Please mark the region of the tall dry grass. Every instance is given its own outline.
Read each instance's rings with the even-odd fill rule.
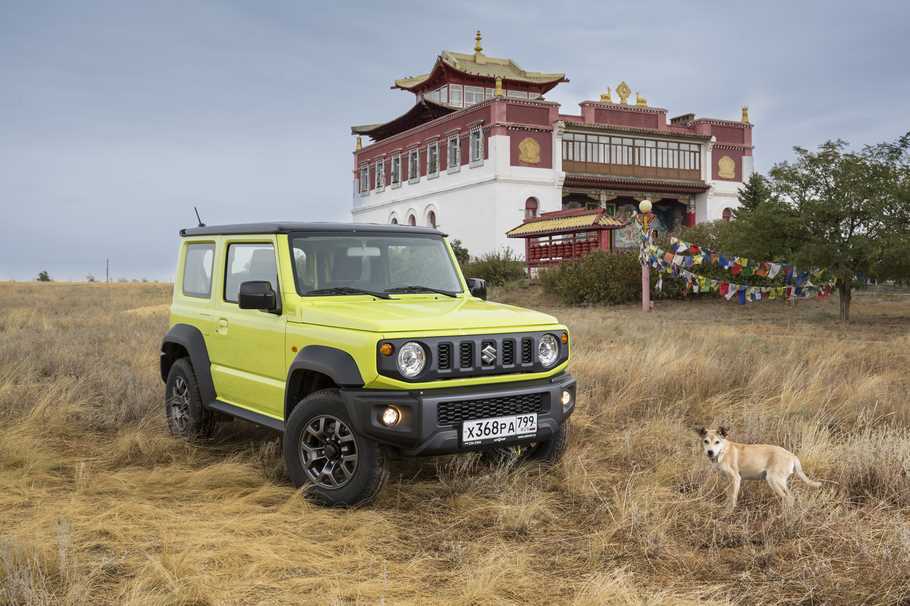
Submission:
[[[907,604],[910,600],[910,414],[906,402],[910,362],[910,300],[858,297],[854,326],[836,325],[836,303],[762,304],[740,308],[720,302],[665,303],[647,318],[633,308],[552,310],[573,328],[576,344],[573,368],[582,385],[570,449],[557,469],[490,467],[471,457],[397,461],[387,487],[374,507],[352,511],[323,510],[307,503],[285,480],[275,435],[236,422],[224,425],[211,443],[193,447],[166,436],[156,348],[166,325],[167,288],[149,285],[0,284],[0,604],[694,604]],[[787,514],[764,484],[746,484],[738,511],[725,516],[721,483],[702,459],[691,426],[724,422],[737,440],[777,442],[799,454],[809,475],[827,481],[820,490],[796,484],[797,508]],[[502,299],[539,300],[535,291],[498,293]]]

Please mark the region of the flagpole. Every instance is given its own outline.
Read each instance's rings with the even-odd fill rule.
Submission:
[[[652,206],[651,200],[645,199],[640,202],[639,207],[640,212],[639,217],[642,229],[641,253],[642,277],[642,312],[651,312],[650,289],[650,264],[648,261],[648,251],[645,246],[650,242],[650,225],[654,216],[651,212]]]

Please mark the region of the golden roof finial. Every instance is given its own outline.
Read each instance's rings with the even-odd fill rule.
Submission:
[[[495,80],[495,89],[494,94],[496,97],[500,97],[504,96],[503,83],[501,76],[497,76]]]
[[[628,104],[628,99],[632,92],[628,84],[623,80],[618,86],[616,91],[620,99],[620,104]]]
[[[356,138],[355,145],[355,151],[361,151],[362,149],[362,138],[359,134]]]
[[[475,54],[480,54],[483,49],[481,45],[481,40],[482,38],[480,30],[477,30],[475,36],[475,44],[474,48]]]
[[[606,92],[601,94],[600,96],[600,100],[601,102],[612,103],[611,93],[611,89],[612,88],[608,87]]]
[[[748,106],[743,105],[742,108],[741,121],[746,124],[750,123],[749,114],[749,110]]]
[[[642,107],[647,106],[647,102],[646,98],[642,97],[640,94],[640,92],[636,91],[636,106],[640,106]]]

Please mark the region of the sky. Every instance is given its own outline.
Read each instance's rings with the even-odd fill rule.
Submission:
[[[511,58],[527,70],[565,72],[570,80],[546,95],[567,113],[623,80],[671,116],[692,112],[699,116],[739,120],[741,105],[750,106],[756,167],[761,172],[792,157],[792,146],[812,147],[838,137],[856,146],[894,139],[910,129],[910,1],[706,2],[518,1],[456,2],[157,1],[65,2],[0,0],[0,280],[29,280],[45,269],[53,279],[102,278],[109,257],[112,278],[170,280],[174,276],[179,228],[195,225],[194,204],[208,224],[271,220],[350,220],[353,140],[349,125],[385,121],[406,111],[414,102],[411,93],[389,89],[394,78],[428,72],[441,49],[471,52],[475,29],[481,29],[485,54]]]

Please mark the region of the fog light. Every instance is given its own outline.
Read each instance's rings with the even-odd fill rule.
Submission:
[[[563,390],[561,397],[561,402],[564,409],[566,409],[570,404],[572,400],[572,396],[569,390]]]
[[[380,419],[383,425],[390,427],[397,425],[401,418],[400,410],[393,406],[387,406],[383,411]]]

